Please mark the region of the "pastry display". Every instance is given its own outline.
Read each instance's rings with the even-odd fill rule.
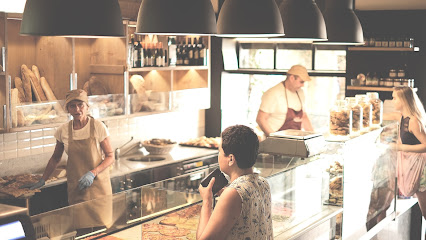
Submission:
[[[367,129],[369,129],[371,124],[372,106],[370,102],[368,101],[367,100],[367,96],[365,95],[356,95],[356,97],[360,106],[362,107],[363,111],[363,115],[362,128]]]
[[[327,202],[327,204],[336,205],[341,206],[343,203],[343,175],[342,177],[343,170],[343,166],[337,161],[335,161],[333,165],[329,165],[331,166],[325,170],[330,173],[329,194],[329,198]]]
[[[0,193],[3,193],[16,198],[18,197],[32,195],[36,192],[40,192],[40,189],[37,189],[31,190],[27,188],[23,188],[21,189],[20,187],[25,184],[34,183],[39,181],[42,175],[23,174],[22,175],[18,175],[8,176],[0,178]]]
[[[210,148],[217,149],[219,146],[220,141],[220,137],[210,137],[202,136],[202,137],[191,139],[185,142],[181,142],[180,145],[187,146],[201,147],[206,148]]]
[[[372,108],[371,123],[375,125],[379,125],[382,123],[383,111],[383,103],[379,98],[379,94],[376,92],[368,92],[367,95],[369,97]]]
[[[335,135],[346,136],[351,134],[352,126],[352,113],[350,109],[346,107],[346,101],[342,100],[337,100],[335,108],[334,106],[330,112],[330,134]]]
[[[196,240],[196,230],[198,225],[200,212],[201,212],[201,205],[197,204],[172,213],[166,215],[162,218],[158,219],[158,223],[153,222],[142,224],[142,239],[166,239],[170,240],[172,239],[179,240],[183,239],[192,240]]]

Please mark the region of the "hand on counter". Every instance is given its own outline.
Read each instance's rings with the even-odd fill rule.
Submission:
[[[25,184],[19,187],[20,189],[25,188],[29,188],[31,190],[37,189],[43,187],[45,184],[45,180],[43,178],[38,181],[39,182],[33,183]]]
[[[95,175],[90,171],[89,171],[79,179],[79,186],[78,186],[80,190],[83,190],[89,187],[93,184],[93,179],[94,181]]]

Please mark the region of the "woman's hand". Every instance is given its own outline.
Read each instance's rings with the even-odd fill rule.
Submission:
[[[214,176],[210,181],[207,187],[203,187],[200,183],[199,190],[200,194],[203,200],[211,200],[213,197],[212,188],[214,184],[215,180]]]

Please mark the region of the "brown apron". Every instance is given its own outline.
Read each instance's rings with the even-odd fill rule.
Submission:
[[[112,223],[112,191],[108,167],[96,176],[91,186],[83,190],[79,190],[78,186],[80,178],[89,171],[93,169],[101,163],[102,159],[101,154],[97,147],[97,142],[94,133],[94,119],[90,120],[90,138],[81,140],[74,140],[72,132],[73,126],[73,121],[69,121],[69,140],[68,151],[67,174],[68,198],[69,204],[73,205],[74,213],[73,212],[74,225],[76,229],[82,228],[86,228],[103,226],[110,227]]]
[[[287,111],[285,121],[278,131],[280,131],[288,129],[294,129],[301,130],[301,127],[303,115],[303,106],[299,95],[297,91],[296,92],[297,95],[299,99],[300,103],[302,107],[300,111],[296,111],[293,109],[288,107],[288,103],[287,92],[284,82],[283,82],[285,93],[287,107]]]

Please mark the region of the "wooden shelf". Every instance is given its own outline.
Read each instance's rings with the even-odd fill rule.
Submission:
[[[419,48],[418,47],[410,48],[406,48],[388,47],[350,47],[349,46],[348,51],[386,51],[390,52],[394,51],[399,52],[418,52],[419,50]]]
[[[167,67],[151,67],[133,68],[129,68],[129,72],[136,72],[151,71],[155,70],[162,71],[181,70],[192,70],[190,69],[199,70],[207,70],[209,69],[208,66],[171,66]]]
[[[288,70],[274,69],[237,69],[235,70],[224,70],[225,72],[230,73],[252,74],[261,74],[280,75],[286,75]],[[308,70],[309,75],[312,76],[331,76],[329,75],[336,76],[340,76],[344,77],[346,75],[346,71],[334,70]]]
[[[382,87],[366,86],[347,86],[347,90],[353,90],[370,91],[387,91],[389,92],[393,91],[393,87]]]

